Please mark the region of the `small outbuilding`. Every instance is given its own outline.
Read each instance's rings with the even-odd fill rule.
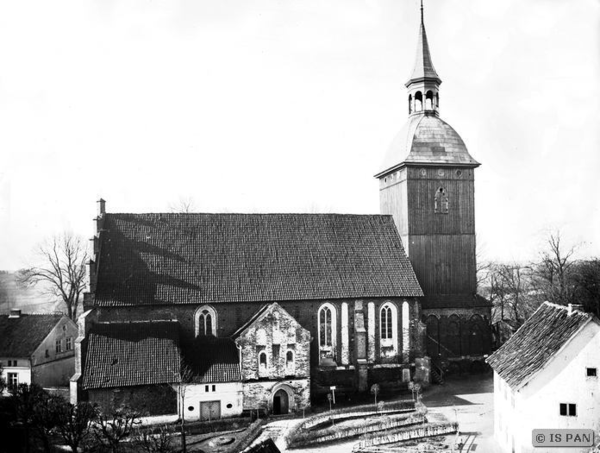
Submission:
[[[487,359],[494,372],[494,398],[495,436],[503,452],[525,453],[539,451],[532,443],[532,433],[534,429],[590,429],[597,433],[600,428],[600,397],[598,375],[600,368],[600,321],[593,314],[582,312],[572,305],[562,306],[545,302],[538,309],[505,344]],[[568,448],[574,452],[588,452],[588,448]]]

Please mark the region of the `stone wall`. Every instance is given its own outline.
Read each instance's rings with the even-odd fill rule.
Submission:
[[[289,403],[289,412],[296,412],[301,410],[310,406],[310,383],[308,378],[302,379],[275,381],[252,381],[243,383],[244,403],[244,410],[253,411],[267,409],[270,413],[273,409],[273,398],[276,392],[281,389],[288,393]]]

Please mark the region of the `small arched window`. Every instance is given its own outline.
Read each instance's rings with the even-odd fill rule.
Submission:
[[[195,317],[195,332],[196,336],[216,336],[217,327],[216,324],[216,312],[212,307],[208,306],[202,306],[196,310]]]
[[[266,371],[267,367],[267,357],[266,352],[263,352],[259,353],[259,371],[261,372]]]
[[[422,93],[419,91],[418,90],[415,94],[415,111],[422,111],[422,107],[423,103]]]
[[[433,110],[433,93],[430,89],[428,92],[427,90],[426,96],[425,109],[428,110]]]
[[[286,354],[286,375],[293,375],[295,372],[294,355],[293,351],[289,350],[288,350]]]
[[[408,101],[408,113],[411,114],[412,112],[412,96],[413,95],[409,94]]]
[[[436,213],[447,214],[449,211],[449,201],[448,196],[446,191],[443,187],[437,188],[434,198],[434,212]]]
[[[439,109],[439,93],[436,93],[435,98],[435,105],[436,109]]]

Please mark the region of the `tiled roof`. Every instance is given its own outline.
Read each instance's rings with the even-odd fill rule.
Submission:
[[[18,317],[10,318],[7,313],[0,315],[0,356],[9,357],[29,357],[57,324],[64,315],[60,314],[22,314]]]
[[[241,381],[239,358],[238,350],[233,340],[226,338],[202,337],[197,337],[191,346],[184,349],[184,361],[190,368],[193,374],[193,383],[209,383],[232,382]]]
[[[147,321],[143,322],[103,323],[94,325],[88,335],[88,344],[83,377],[83,385],[84,389],[97,388],[107,388],[180,382],[179,325],[174,321]]]
[[[376,176],[382,175],[388,171],[403,164],[424,165],[450,165],[476,167],[480,165],[469,153],[462,139],[452,127],[438,117],[433,115],[422,114],[410,116],[407,122],[394,139],[386,154],[381,170]]]
[[[391,216],[319,214],[105,214],[101,243],[95,301],[100,306],[115,306],[157,304],[181,304],[372,297],[408,297],[421,296],[422,292],[403,248]]]
[[[526,382],[536,373],[541,370],[564,345],[586,324],[592,320],[598,321],[592,314],[573,310],[570,315],[567,307],[544,302],[505,344],[487,359],[492,368],[513,388],[518,387]]]

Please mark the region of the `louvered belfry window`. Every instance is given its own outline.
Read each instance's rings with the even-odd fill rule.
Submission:
[[[323,307],[320,312],[320,346],[332,346],[332,314],[331,310],[327,307]]]

